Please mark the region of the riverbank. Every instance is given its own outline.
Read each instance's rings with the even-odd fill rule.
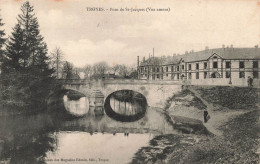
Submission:
[[[257,153],[259,150],[260,123],[259,119],[260,115],[259,102],[259,89],[232,87],[194,87],[192,86],[169,98],[165,106],[165,113],[170,119],[171,122],[175,122],[176,117],[192,118],[193,119],[203,121],[203,109],[207,109],[211,117],[209,121],[203,124],[213,135],[179,134],[160,135],[151,140],[148,146],[142,148],[135,154],[132,163],[205,163],[259,163],[259,157]]]

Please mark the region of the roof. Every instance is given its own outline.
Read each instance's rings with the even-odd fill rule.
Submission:
[[[152,63],[151,60],[158,60],[160,61],[159,64],[156,63],[156,65],[161,65],[177,64],[179,63],[181,59],[185,62],[189,62],[204,61],[209,59],[213,54],[217,54],[219,56],[224,59],[238,59],[236,60],[243,59],[256,59],[260,60],[260,48],[219,48],[217,49],[211,49],[195,52],[191,52],[186,54],[174,56],[162,57],[159,59],[158,57],[154,57],[149,59],[144,62],[143,63],[142,61],[140,66],[148,65],[146,64]]]
[[[221,58],[226,59],[260,59],[260,49],[258,48],[220,48],[216,49],[212,49],[196,52],[191,53],[184,55],[182,55],[183,57],[184,62],[188,62],[199,61],[207,60],[209,58],[214,54],[216,54],[220,56]]]

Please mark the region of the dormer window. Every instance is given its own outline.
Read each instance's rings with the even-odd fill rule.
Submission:
[[[218,68],[218,62],[213,62],[213,68]]]
[[[217,59],[217,56],[214,56],[213,59]]]

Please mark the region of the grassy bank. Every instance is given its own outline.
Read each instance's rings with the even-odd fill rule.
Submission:
[[[200,93],[201,97],[202,97],[208,102],[214,104],[214,105],[219,107],[219,109],[223,108],[234,109],[246,109],[250,108],[255,107],[259,104],[260,94],[260,89],[258,88],[239,87],[219,86],[212,87],[206,86],[200,87],[196,86],[192,86],[192,88]]]
[[[256,153],[259,146],[260,130],[260,123],[259,119],[260,115],[260,110],[258,106],[259,102],[259,90],[250,88],[226,87],[191,87],[199,93],[201,97],[209,103],[212,103],[220,109],[226,109],[224,110],[217,110],[211,112],[213,119],[226,120],[220,123],[215,128],[222,132],[221,135],[207,135],[185,134],[171,134],[158,136],[151,140],[148,146],[142,148],[135,154],[132,163],[156,163],[160,164],[165,163],[193,163],[243,163],[254,163],[256,164],[260,162],[258,154]],[[182,115],[189,118],[202,118],[203,111],[201,109],[206,108],[202,101],[187,89],[169,98],[166,104],[165,109],[168,115],[168,119],[173,119],[175,116]],[[236,113],[236,111],[241,111],[241,109],[244,111],[234,116],[227,117],[227,113]],[[205,125],[215,123],[212,119]],[[222,117],[220,118],[213,118],[215,117]]]

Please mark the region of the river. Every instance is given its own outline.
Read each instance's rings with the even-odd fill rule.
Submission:
[[[100,109],[90,106],[87,98],[83,97],[76,101],[68,100],[67,96],[63,97],[65,109],[73,114],[82,117],[66,120],[57,118],[48,112],[45,112],[34,115],[6,116],[0,118],[0,145],[1,161],[12,163],[37,163],[41,161],[45,163],[118,163],[122,164],[131,162],[132,158],[139,148],[148,145],[149,141],[156,135],[172,133],[175,132],[165,119],[161,108],[148,107],[143,118],[136,121],[128,122],[117,121],[105,114],[95,112]],[[132,112],[134,108],[127,104],[125,110],[130,108]],[[111,102],[115,103],[114,98]]]

